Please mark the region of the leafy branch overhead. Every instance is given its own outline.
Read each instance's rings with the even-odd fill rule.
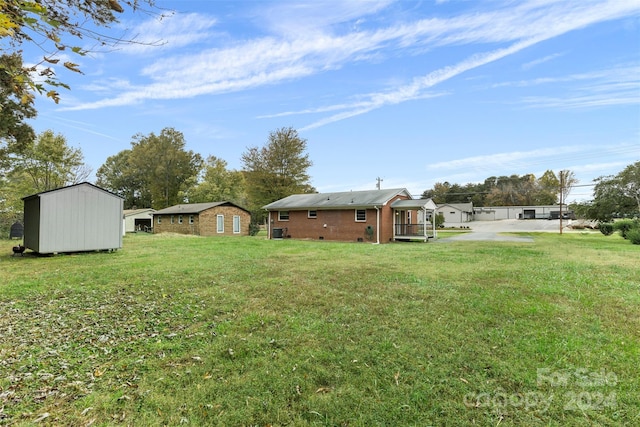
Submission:
[[[23,45],[34,45],[45,51],[39,64],[19,69],[9,69],[11,73],[22,75],[24,85],[33,92],[44,93],[58,103],[61,96],[54,90],[46,90],[46,87],[69,87],[58,79],[52,66],[57,65],[60,60],[55,56],[62,51],[69,51],[82,57],[90,52],[72,42],[88,39],[96,41],[99,46],[114,46],[121,43],[139,43],[138,41],[109,36],[90,29],[90,25],[105,28],[118,21],[117,15],[126,11],[122,4],[134,11],[140,10],[143,2],[153,8],[155,0],[128,0],[119,2],[115,0],[102,1],[80,0],[59,0],[31,1],[1,0],[0,5],[0,36],[3,46],[3,51],[21,54]],[[79,65],[69,60],[62,64],[65,69],[81,74]],[[23,98],[23,102],[33,102],[33,97]],[[35,76],[44,77],[44,82],[40,82]]]

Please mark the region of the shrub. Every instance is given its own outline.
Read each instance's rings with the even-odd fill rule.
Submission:
[[[249,225],[249,233],[252,237],[253,236],[257,235],[260,230],[260,224],[259,224],[255,222],[251,222]]]
[[[636,229],[640,228],[640,224],[637,220],[629,219],[624,219],[614,223],[614,228],[619,231],[623,238],[627,239],[627,235],[630,230]]]
[[[614,233],[614,225],[611,223],[600,223],[599,225],[599,229],[603,235],[608,236]]]
[[[633,244],[640,245],[640,228],[636,228],[629,230],[626,234],[626,238]]]

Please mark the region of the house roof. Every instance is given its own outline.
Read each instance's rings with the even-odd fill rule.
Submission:
[[[247,210],[233,203],[226,201],[222,201],[220,202],[199,203],[189,204],[180,204],[176,205],[163,209],[154,212],[154,215],[175,214],[197,214],[208,209],[219,206],[233,206],[248,212]]]
[[[304,194],[292,195],[263,206],[267,210],[280,210],[284,209],[293,210],[316,209],[339,209],[359,207],[371,207],[384,205],[395,196],[402,195],[411,197],[410,193],[404,188],[398,188],[394,189],[388,189],[361,191]]]
[[[114,193],[97,186],[88,182],[82,182],[76,184],[49,190],[34,194],[23,197],[22,200],[25,200],[31,198],[38,197],[44,194],[66,190],[74,187],[85,186],[90,187],[108,194],[118,198],[122,198],[122,197]]]
[[[439,207],[430,199],[420,199],[398,200],[394,201],[391,205],[392,208],[399,209],[420,209],[424,208],[430,210],[434,210]]]

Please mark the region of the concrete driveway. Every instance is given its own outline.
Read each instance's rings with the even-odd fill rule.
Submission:
[[[559,233],[560,220],[523,220],[511,219],[509,220],[485,221],[477,221],[461,224],[455,224],[455,226],[466,226],[470,228],[471,232],[451,237],[438,238],[435,242],[466,241],[500,241],[523,242],[533,242],[533,238],[528,236],[511,236],[500,233],[529,232],[552,232]],[[562,227],[566,227],[569,222],[564,219]],[[570,230],[563,228],[563,232],[572,232]]]

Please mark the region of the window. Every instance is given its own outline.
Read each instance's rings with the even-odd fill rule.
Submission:
[[[183,217],[184,216],[180,215],[178,217],[178,223],[181,224],[183,223]]]
[[[157,224],[161,224],[161,218],[163,218],[159,215],[158,214],[157,223]]]
[[[309,210],[308,213],[308,218],[317,218],[317,211],[315,210]]]
[[[288,221],[289,219],[289,211],[278,211],[278,217],[279,221]]]
[[[189,224],[193,224],[194,222],[194,217],[195,216],[191,215],[189,217]]]
[[[362,222],[366,221],[366,210],[364,209],[357,209],[355,212],[355,220],[358,222]]]
[[[240,220],[240,216],[236,215],[234,215],[233,218],[233,233],[237,234],[241,232]]]
[[[217,215],[217,232],[220,233],[224,233],[224,215]]]
[[[170,219],[170,223],[173,224],[174,224],[174,215],[171,215]]]

